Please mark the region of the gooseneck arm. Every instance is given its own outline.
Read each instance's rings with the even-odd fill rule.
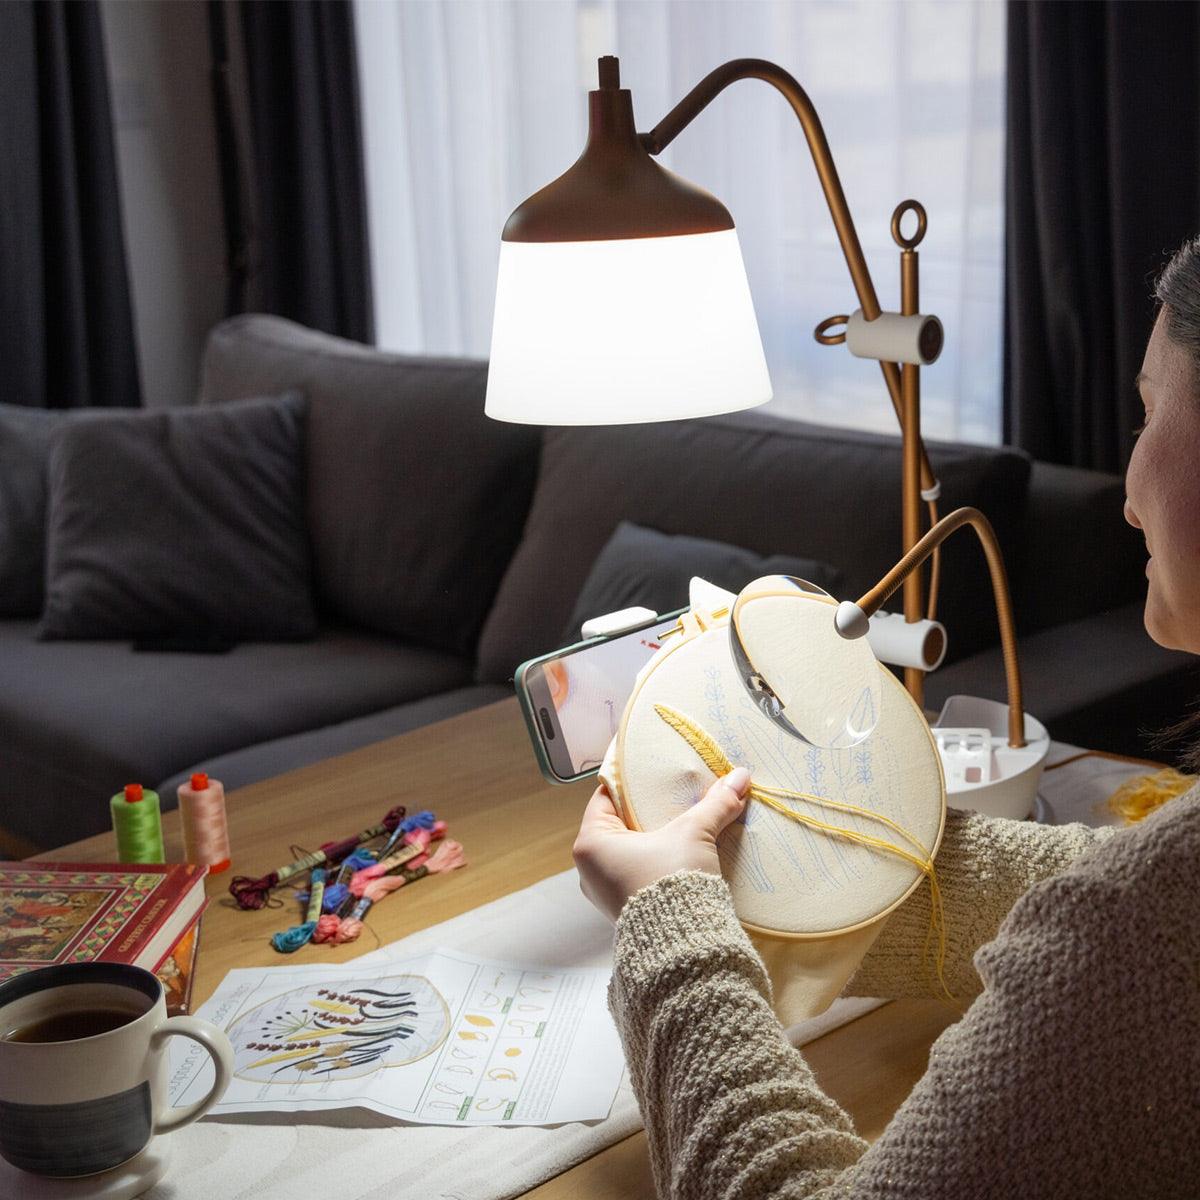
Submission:
[[[880,609],[888,598],[921,563],[954,532],[968,524],[974,529],[982,545],[990,574],[999,625],[1008,696],[1008,744],[1014,747],[1025,746],[1023,699],[1012,606],[1003,557],[993,527],[981,511],[970,507],[962,507],[945,516],[922,537],[877,584],[858,599],[857,606],[868,618]]]
[[[731,60],[709,73],[648,133],[640,135],[640,141],[649,154],[657,156],[728,86],[742,79],[757,79],[773,85],[790,104],[803,129],[863,315],[869,321],[877,318],[881,311],[878,299],[825,133],[812,101],[797,80],[780,66],[765,60],[748,58]],[[900,368],[896,363],[881,361],[880,366],[899,422],[904,429]],[[922,490],[928,491],[934,487],[935,479],[923,444],[920,449]]]

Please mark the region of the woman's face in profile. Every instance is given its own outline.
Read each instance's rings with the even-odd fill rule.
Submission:
[[[1143,531],[1151,558],[1147,566],[1148,588],[1144,622],[1151,637],[1162,646],[1200,653],[1200,375],[1187,352],[1167,336],[1165,310],[1158,316],[1137,382],[1145,410],[1144,426],[1131,457],[1126,478],[1125,519]]]

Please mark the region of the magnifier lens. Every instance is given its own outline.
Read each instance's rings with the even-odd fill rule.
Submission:
[[[844,749],[856,745],[870,735],[878,722],[882,691],[880,667],[865,637],[848,641],[838,633],[834,621],[838,602],[820,587],[793,576],[769,576],[747,584],[736,600],[729,625],[731,651],[744,685],[760,709],[776,726],[816,747]]]

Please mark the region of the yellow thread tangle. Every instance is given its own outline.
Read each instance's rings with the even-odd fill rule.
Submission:
[[[1197,781],[1197,777],[1179,772],[1173,768],[1165,768],[1154,773],[1132,778],[1120,786],[1108,800],[1108,807],[1128,824],[1138,823],[1164,804],[1188,791]]]
[[[929,879],[931,907],[930,925],[922,960],[928,962],[930,940],[937,939],[935,966],[937,980],[947,999],[954,1000],[944,978],[946,935],[943,906],[935,866],[925,847],[919,840],[883,814],[851,804],[816,795],[757,785],[752,782],[747,795],[785,817],[829,836],[838,837],[868,848],[893,855],[907,862]],[[678,733],[697,754],[708,769],[719,778],[733,770],[733,764],[710,735],[686,716],[660,703],[654,709],[662,720]],[[917,854],[882,838],[820,820],[791,806],[790,801],[802,801],[876,821],[889,828],[916,849]]]

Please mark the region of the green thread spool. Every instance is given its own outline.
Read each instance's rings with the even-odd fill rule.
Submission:
[[[160,799],[158,794],[137,784],[127,784],[123,791],[111,797],[110,806],[113,826],[117,839],[119,861],[131,863],[165,863],[165,858],[161,822]]]

